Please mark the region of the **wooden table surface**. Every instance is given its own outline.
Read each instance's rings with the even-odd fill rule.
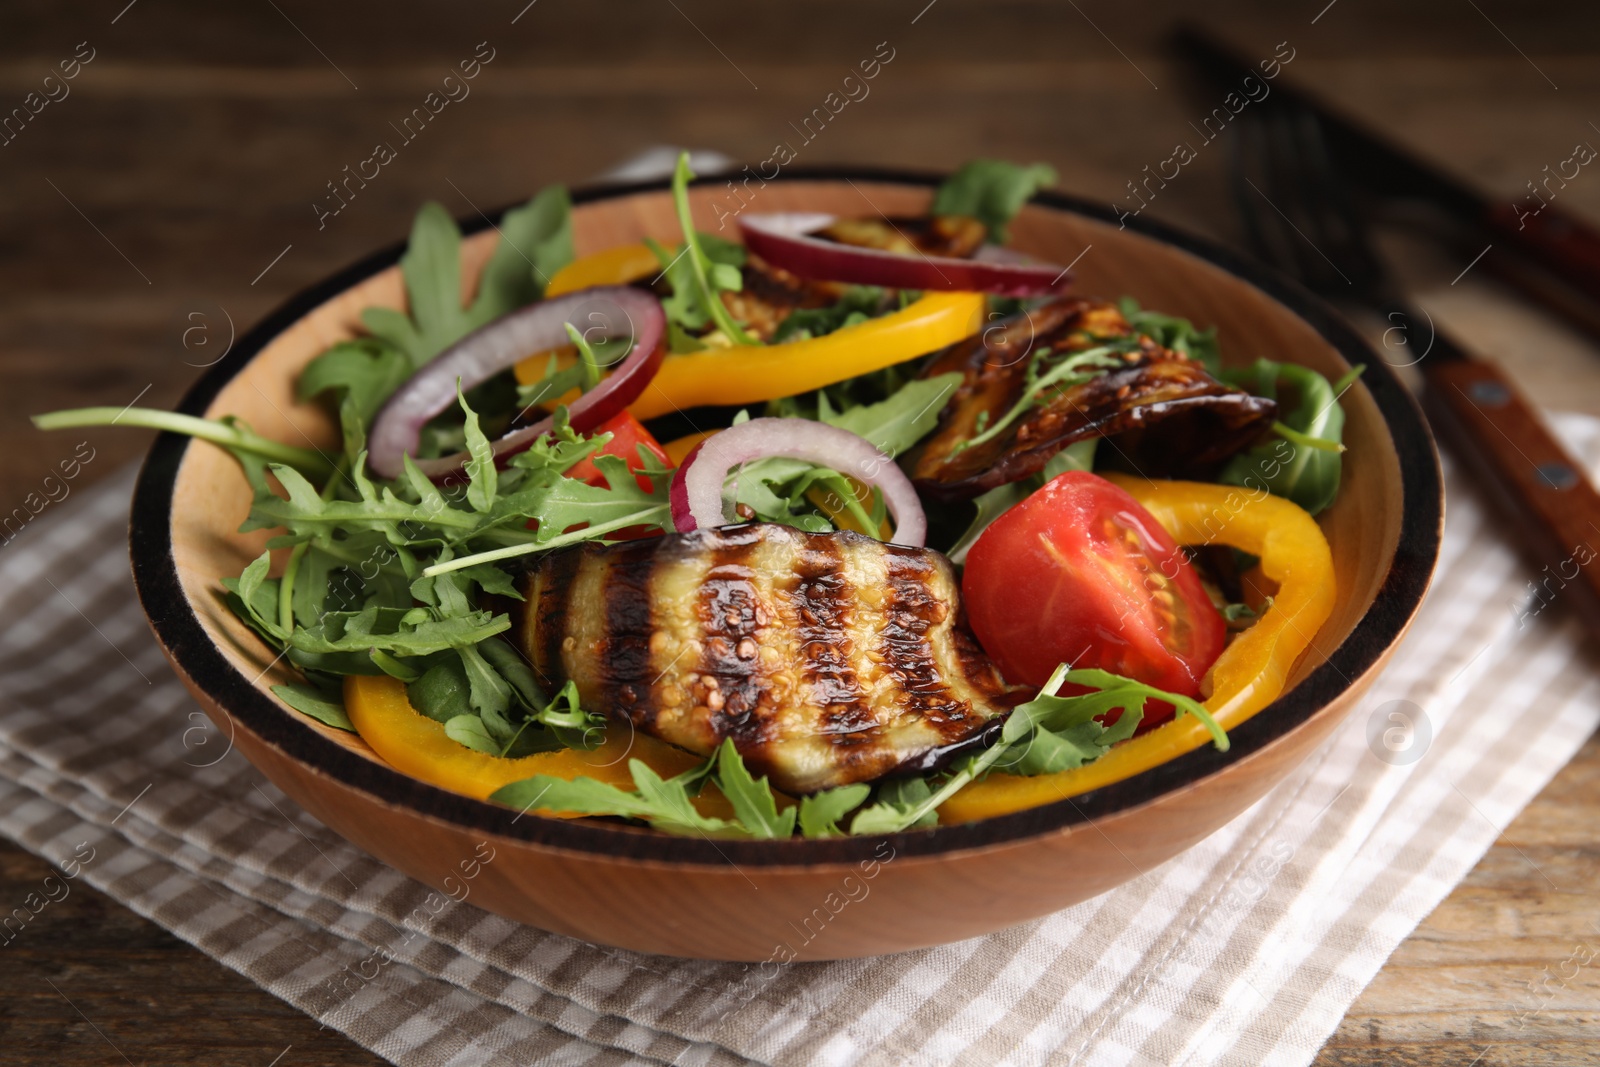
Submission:
[[[846,109],[801,152],[800,162],[949,167],[978,154],[1054,164],[1066,189],[1109,202],[1187,137],[1187,122],[1208,109],[1164,43],[1185,5],[952,0],[775,5],[716,0],[580,3],[576,0],[502,0],[459,8],[417,3],[316,4],[300,0],[218,6],[191,0],[99,0],[66,6],[30,0],[0,11],[0,114],[21,103],[64,60],[91,58],[0,154],[0,512],[20,503],[71,445],[31,430],[28,413],[87,404],[170,406],[227,341],[291,293],[405,233],[414,210],[430,197],[459,214],[524,198],[548,181],[578,182],[653,144],[691,144],[758,161],[883,41],[894,53],[867,96]],[[1381,970],[1320,1055],[1317,1064],[1600,1064],[1600,965],[1564,973],[1575,946],[1599,946],[1600,745],[1593,738]],[[1433,0],[1397,12],[1376,0],[1228,3],[1208,5],[1207,21],[1263,57],[1282,41],[1295,51],[1291,73],[1506,199],[1600,133],[1600,10],[1559,3]],[[52,935],[7,948],[0,969],[0,1063],[370,1064],[377,1059],[105,897],[82,886],[46,917]],[[1539,403],[1600,414],[1600,351],[1474,273],[1448,284],[1467,262],[1460,249],[1404,249],[1408,272],[1433,315],[1511,367]],[[319,229],[313,203],[481,42],[493,53],[467,98],[451,105],[340,213]],[[1221,152],[1191,163],[1150,206],[1150,214],[1232,240]],[[97,452],[78,489],[141,454],[149,436],[125,430],[88,435]],[[0,841],[0,901],[19,899],[48,872],[41,860]],[[1600,169],[1561,189],[1562,205],[1600,221]]]

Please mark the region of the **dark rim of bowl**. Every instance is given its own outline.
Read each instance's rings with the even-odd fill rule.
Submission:
[[[1309,323],[1352,364],[1367,364],[1362,381],[1384,417],[1398,454],[1405,520],[1395,554],[1373,605],[1331,656],[1290,691],[1230,732],[1231,750],[1223,754],[1209,745],[1125,780],[1066,800],[986,820],[893,835],[897,854],[928,855],[992,846],[1102,819],[1193,784],[1266,747],[1305,722],[1375,664],[1404,629],[1424,598],[1439,548],[1443,501],[1436,449],[1415,400],[1387,366],[1337,312],[1299,285],[1272,270],[1178,229],[1137,216],[1121,221],[1112,209],[1048,191],[1034,198],[1037,204],[1128,228],[1194,255],[1253,285]],[[259,737],[292,757],[376,798],[469,830],[569,850],[637,860],[713,867],[852,863],[873,857],[882,837],[750,841],[681,837],[607,824],[519,816],[515,810],[440,789],[346,749],[259,690],[214,645],[182,591],[172,552],[170,519],[175,483],[190,438],[165,432],[156,439],[142,468],[131,507],[130,550],[138,596],[160,640],[194,683]],[[186,393],[178,411],[202,416],[226,383],[283,330],[332,297],[396,263],[406,248],[402,241],[293,296],[250,331]],[[943,174],[855,167],[795,169],[774,181],[862,181],[935,187]],[[585,188],[572,194],[575,205],[668,189],[664,181]],[[494,223],[481,216],[461,222],[464,234],[477,233]]]

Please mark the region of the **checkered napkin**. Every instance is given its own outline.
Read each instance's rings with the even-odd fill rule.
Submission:
[[[1441,570],[1420,620],[1374,691],[1326,745],[1266,798],[1189,852],[1085,904],[992,936],[891,957],[770,969],[652,957],[595,946],[514,924],[463,903],[427,907],[428,890],[338,839],[257,774],[202,717],[165,665],[136,603],[122,546],[131,471],[41,517],[0,554],[0,831],[397,1064],[1129,1064],[1307,1064],[1384,960],[1600,724],[1600,674],[1583,660],[1577,628],[1556,607],[1536,612],[1524,598],[1528,577],[1468,489],[1453,474]],[[1581,455],[1600,460],[1600,420],[1566,416],[1558,426]],[[48,911],[0,937],[48,937]]]

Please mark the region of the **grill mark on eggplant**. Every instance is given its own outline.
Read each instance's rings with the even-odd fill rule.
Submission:
[[[703,635],[698,679],[691,681],[694,702],[707,708],[714,731],[720,737],[732,737],[742,753],[748,744],[753,751],[768,740],[766,725],[759,714],[763,690],[759,649],[759,629],[767,622],[767,611],[762,605],[752,558],[763,538],[760,531],[747,526],[716,531],[716,539],[707,546],[713,558],[696,604]]]
[[[530,602],[526,610],[532,629],[526,632],[524,647],[532,653],[536,673],[545,687],[552,692],[558,688],[564,675],[561,657],[562,643],[567,631],[566,618],[568,612],[571,587],[583,557],[582,548],[556,551],[547,557],[529,577],[523,592]]]
[[[627,717],[638,727],[647,729],[655,723],[656,709],[651,682],[651,638],[655,630],[652,605],[652,578],[655,568],[656,539],[618,544],[604,560],[596,552],[593,564],[607,567],[602,588],[605,636],[595,651],[595,666],[605,706]]]
[[[952,607],[928,590],[936,569],[927,556],[915,550],[885,546],[887,589],[879,646],[886,671],[894,678],[902,694],[902,711],[916,714],[948,742],[964,735],[971,728],[967,703],[957,699],[943,679],[929,634],[935,627],[947,620]]]
[[[844,560],[838,544],[832,539],[806,538],[800,546],[795,565],[797,583],[791,596],[802,659],[802,671],[811,703],[821,707],[822,737],[841,751],[838,756],[848,764],[864,753],[853,751],[878,745],[881,726],[865,704],[865,696],[854,662],[854,643],[846,626],[856,597],[844,568]]]

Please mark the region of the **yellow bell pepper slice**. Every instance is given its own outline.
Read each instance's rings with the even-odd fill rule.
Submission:
[[[618,246],[576,259],[559,270],[548,280],[544,295],[549,298],[597,286],[626,284],[641,278],[655,275],[661,271],[660,262],[648,246],[640,244]]]
[[[1260,570],[1279,587],[1268,610],[1225,649],[1207,674],[1210,694],[1204,705],[1225,731],[1242,723],[1282,694],[1292,668],[1332,612],[1337,592],[1331,552],[1319,526],[1309,514],[1287,499],[1234,487],[1190,482],[1154,481],[1113,474],[1106,476],[1142,504],[1180,545],[1225,544],[1260,557]],[[1014,812],[1085,793],[1138,774],[1210,742],[1206,728],[1191,716],[1183,716],[1119,745],[1091,764],[1058,773],[1028,777],[994,774],[961,790],[938,809],[941,823],[960,823]]]
[[[606,741],[594,750],[565,749],[517,758],[500,758],[468,748],[448,737],[442,724],[420,713],[409,702],[404,684],[393,677],[381,676],[346,676],[344,684],[345,709],[359,736],[385,761],[402,772],[448,790],[484,800],[502,786],[542,774],[569,780],[586,776],[629,791],[635,787],[627,764],[638,758],[663,777],[671,777],[701,764],[702,759],[650,736],[608,728]],[[703,815],[732,819],[732,807],[712,783],[707,785],[693,803]],[[540,810],[538,814],[559,817],[580,817],[576,814]]]
[[[629,410],[641,420],[697,406],[746,404],[797,395],[930,353],[978,333],[982,327],[987,302],[982,294],[955,292],[930,293],[903,309],[820,337],[765,346],[745,346],[666,356],[658,373]]]
[[[830,384],[922,356],[980,332],[987,306],[984,294],[955,292],[929,293],[903,309],[820,337],[766,346],[739,346],[666,356],[656,376],[628,410],[641,420],[697,406],[748,404],[809,392]],[[660,263],[644,244],[621,246],[575,260],[552,277],[545,292],[549,297],[597,285],[623,284],[660,272]],[[514,370],[519,383],[530,384],[544,377],[549,355],[540,353],[518,362]]]

